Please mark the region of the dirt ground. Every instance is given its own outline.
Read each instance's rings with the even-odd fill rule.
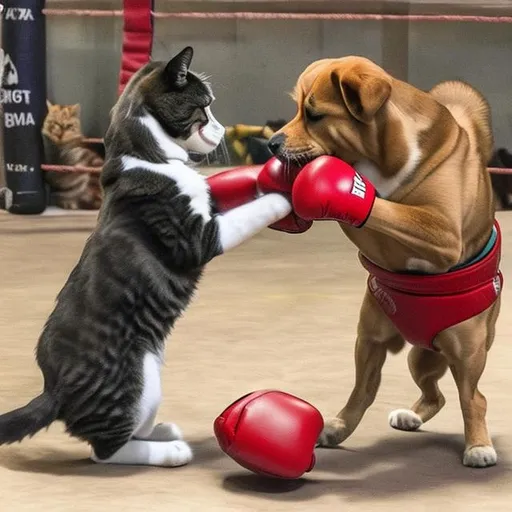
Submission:
[[[358,310],[365,284],[365,273],[356,260],[356,253],[335,223],[319,223],[305,235],[291,236],[266,230],[240,248],[211,262],[194,302],[169,340],[163,377],[164,397],[158,420],[178,422],[195,451],[195,460],[188,466],[175,469],[101,466],[88,461],[89,448],[65,435],[60,423],[20,444],[0,448],[0,511],[57,511],[201,511],[367,511],[426,510],[481,511],[484,505],[494,512],[512,510],[512,407],[509,393],[512,386],[512,319],[510,312],[512,289],[506,282],[512,271],[512,216],[504,211],[499,214],[504,236],[503,268],[505,279],[502,312],[481,387],[489,402],[488,421],[499,456],[498,466],[480,471],[462,467],[463,427],[455,386],[449,373],[441,383],[448,402],[444,410],[418,433],[394,432],[386,422],[390,410],[411,405],[419,395],[406,367],[406,351],[387,359],[380,395],[352,437],[338,450],[317,450],[317,467],[304,478],[290,483],[265,479],[247,472],[222,453],[213,436],[212,421],[231,401],[252,390],[274,387],[297,395],[316,405],[327,418],[343,407],[353,384],[353,348]],[[95,222],[95,215],[18,217],[3,213],[0,217],[0,412],[23,405],[40,391],[42,380],[33,355],[36,340],[56,295],[76,261]]]

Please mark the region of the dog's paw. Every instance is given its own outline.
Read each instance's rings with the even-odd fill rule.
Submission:
[[[465,450],[463,458],[463,462],[464,466],[476,468],[483,468],[492,466],[496,465],[497,461],[497,454],[493,446],[474,446]]]
[[[388,420],[391,427],[398,430],[407,431],[414,431],[421,427],[423,423],[419,415],[411,410],[405,409],[399,409],[392,411],[389,415]]]
[[[335,418],[330,420],[325,421],[324,427],[317,441],[317,446],[324,447],[336,447],[341,443],[349,436],[351,432],[347,429],[344,421],[338,418]]]

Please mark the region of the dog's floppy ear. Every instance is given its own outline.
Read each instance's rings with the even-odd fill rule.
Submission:
[[[336,70],[331,74],[331,78],[335,86],[340,88],[344,103],[352,116],[363,123],[369,123],[388,99],[391,93],[391,80],[386,76],[371,72],[354,69],[346,70],[341,76]]]
[[[170,84],[177,89],[183,88],[187,83],[187,76],[193,56],[193,47],[186,47],[169,61],[165,69],[165,75]]]

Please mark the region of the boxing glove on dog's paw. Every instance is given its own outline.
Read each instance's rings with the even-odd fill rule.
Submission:
[[[364,225],[370,214],[373,207],[376,195],[376,190],[370,181],[345,162],[337,158],[329,156],[321,156],[306,165],[299,174],[294,182],[292,193],[294,211],[302,218],[309,220],[334,220],[360,228]]]
[[[214,432],[222,450],[240,465],[254,472],[279,478],[294,479],[311,470],[315,463],[314,448],[323,427],[323,419],[319,411],[310,404],[292,395],[279,391],[267,390],[251,393],[241,398],[224,410],[214,423]]]

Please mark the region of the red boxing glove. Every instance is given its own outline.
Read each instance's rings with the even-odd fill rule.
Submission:
[[[290,169],[273,156],[265,165],[236,167],[207,177],[211,195],[219,212],[224,212],[252,201],[263,193],[277,192],[290,196],[291,202],[291,191],[294,179],[298,171],[295,167],[293,172],[284,169]],[[311,227],[312,222],[301,219],[293,213],[269,227],[273,229],[290,233],[303,233]]]
[[[278,192],[289,196],[291,201],[292,188],[294,181],[300,170],[298,167],[283,163],[275,157],[272,157],[262,168],[258,176],[258,188],[261,192],[266,193]],[[269,227],[275,230],[298,234],[306,231],[312,226],[312,222],[302,219],[292,211],[288,216]]]
[[[220,212],[225,212],[253,200],[262,193],[279,192],[291,196],[293,180],[299,169],[286,167],[289,171],[285,171],[285,166],[277,158],[273,157],[265,165],[243,166],[226,170],[208,177],[207,181],[210,187],[211,194]]]
[[[292,200],[294,211],[301,217],[308,220],[336,220],[359,228],[363,226],[370,214],[375,200],[376,192],[374,187],[366,178],[355,171],[350,165],[339,159],[328,156],[321,156],[305,166],[294,182],[292,193]]]
[[[214,422],[214,432],[222,450],[242,466],[256,473],[281,478],[294,479],[313,469],[315,462],[314,449],[324,424],[321,414],[315,407],[296,397],[280,391],[264,390],[246,395],[229,406]]]
[[[291,196],[293,184],[301,168],[296,167],[291,164],[285,164],[275,157],[271,157],[261,169],[257,179],[259,188],[263,193],[278,192]]]
[[[263,166],[249,166],[239,167],[221,172],[208,177],[207,181],[210,187],[210,192],[218,209],[221,213],[250,202],[258,196],[258,192],[257,178]]]

